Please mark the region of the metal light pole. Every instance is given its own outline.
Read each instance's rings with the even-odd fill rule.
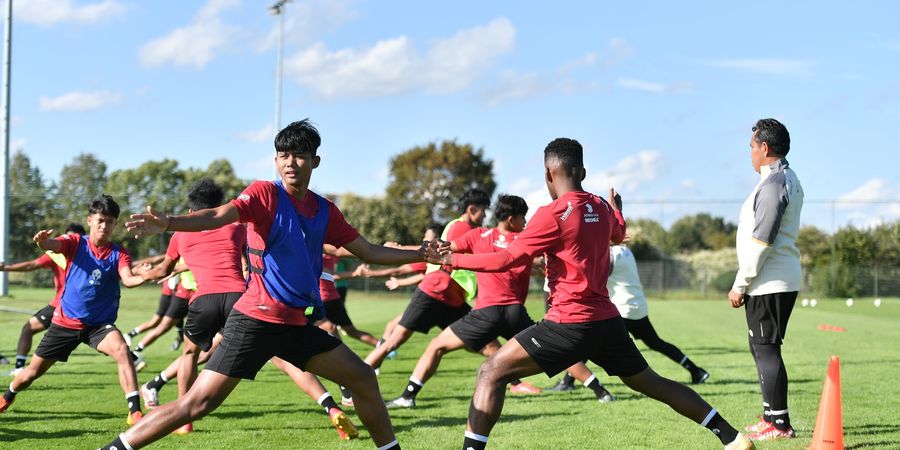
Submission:
[[[2,180],[0,184],[0,206],[2,210],[0,220],[0,260],[6,262],[8,257],[9,237],[9,154],[10,132],[10,97],[11,55],[12,25],[12,0],[6,0],[6,7],[4,41],[3,64],[4,71],[2,104],[3,124],[2,149],[2,161],[0,161],[0,176]],[[0,276],[0,295],[8,296],[8,274],[4,271]]]
[[[279,16],[279,42],[277,55],[275,103],[275,134],[280,130],[281,122],[281,110],[283,59],[284,35],[284,26],[285,6],[292,0],[280,0],[273,5],[269,9],[272,14]]]

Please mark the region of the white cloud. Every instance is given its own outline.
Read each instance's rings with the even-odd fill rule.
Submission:
[[[174,29],[166,35],[155,39],[142,46],[139,52],[139,59],[141,64],[146,67],[160,67],[170,64],[176,66],[185,66],[201,69],[211,62],[219,54],[229,48],[238,31],[236,27],[226,25],[220,17],[222,13],[238,5],[239,0],[209,0],[200,10],[189,25]]]
[[[502,17],[492,21],[488,24],[460,31],[450,38],[439,39],[423,55],[406,36],[383,40],[366,49],[345,49],[330,51],[323,44],[319,43],[295,54],[285,61],[285,74],[299,84],[310,88],[316,93],[327,98],[382,96],[422,89],[429,92],[446,93],[457,91],[468,86],[500,56],[511,51],[514,46],[516,30],[508,19]]]
[[[693,179],[685,179],[680,182],[680,187],[687,190],[694,189],[696,186],[696,181]]]
[[[73,0],[15,0],[13,4],[14,8],[14,18],[25,22],[47,27],[60,23],[69,23],[88,24],[103,21],[118,15],[124,11],[124,7],[115,0],[105,0],[86,4],[79,6],[74,4]]]
[[[269,140],[273,139],[275,134],[274,127],[272,124],[264,126],[262,129],[255,131],[247,131],[238,133],[237,137],[242,140],[253,143],[260,143]]]
[[[797,76],[810,76],[817,65],[816,61],[772,58],[747,58],[743,59],[728,59],[711,61],[706,64],[713,67],[730,69],[774,75]]]
[[[590,170],[584,184],[588,190],[605,196],[609,188],[614,187],[618,192],[627,193],[636,191],[639,187],[660,177],[669,167],[668,161],[661,152],[654,150],[642,150],[617,162],[612,168],[592,176]]]
[[[641,91],[659,94],[683,92],[693,90],[693,85],[689,82],[683,82],[668,84],[660,83],[628,78],[619,78],[616,84],[621,87],[628,89]]]
[[[583,93],[597,89],[599,83],[594,80],[582,80],[574,77],[574,71],[595,68],[608,69],[634,54],[634,51],[624,39],[616,37],[610,40],[604,52],[591,51],[575,59],[564,63],[554,70],[546,73],[531,72],[523,73],[513,70],[508,70],[501,73],[496,84],[483,92],[481,96],[484,102],[489,106],[495,106],[504,103],[556,93],[570,95]]]
[[[358,14],[354,7],[356,0],[308,0],[301,2],[294,2],[287,4],[284,14],[284,44],[297,46],[310,44],[316,37],[333,30],[356,18]],[[266,51],[277,47],[280,31],[277,16],[275,16],[274,24],[259,45],[259,51]]]
[[[84,111],[95,110],[119,103],[123,98],[122,94],[106,91],[84,92],[80,92],[74,91],[52,98],[44,96],[40,97],[39,102],[40,109],[46,111]]]
[[[900,186],[893,186],[886,180],[879,178],[873,178],[847,193],[840,195],[837,199],[837,208],[847,211],[847,220],[857,226],[869,227],[900,218]]]
[[[11,153],[18,151],[24,151],[24,149],[27,143],[27,141],[25,138],[22,138],[11,141],[9,146]]]

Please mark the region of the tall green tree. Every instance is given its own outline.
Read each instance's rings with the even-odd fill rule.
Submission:
[[[493,196],[496,185],[493,175],[493,162],[485,157],[483,149],[476,149],[470,144],[461,144],[454,140],[446,140],[439,143],[430,143],[424,146],[418,146],[393,157],[390,162],[390,180],[387,190],[388,198],[395,202],[411,233],[417,234],[432,222],[445,223],[459,216],[457,201],[467,189],[478,188]]]
[[[685,216],[679,219],[674,223],[669,231],[669,235],[678,251],[685,252],[690,252],[698,250],[716,250],[735,246],[735,242],[737,226],[733,223],[726,221],[720,217],[713,216],[707,213]]]
[[[238,196],[249,183],[241,179],[237,176],[231,163],[226,159],[219,159],[211,161],[206,169],[200,169],[190,168],[185,171],[185,177],[187,190],[195,182],[203,178],[210,178],[222,187],[225,193],[225,200],[228,201]]]
[[[811,267],[825,267],[829,265],[831,261],[831,237],[815,226],[804,226],[800,228],[797,239],[797,243],[801,256],[801,262],[804,266]]]
[[[48,194],[42,175],[38,167],[32,165],[30,160],[23,152],[16,152],[13,156],[10,166],[9,204],[8,205],[10,217],[9,256],[9,261],[19,261],[35,257],[38,251],[32,241],[32,237],[37,231],[51,225],[46,222]]]
[[[70,222],[85,224],[85,220],[90,201],[105,190],[107,165],[91,153],[81,153],[74,158],[72,162],[64,166],[61,172],[58,184],[53,184],[52,188],[56,214],[55,213],[52,221],[56,222],[54,227],[60,231]]]
[[[379,244],[389,241],[403,243],[414,243],[420,241],[423,230],[412,230],[408,228],[408,224],[394,202],[384,198],[374,198],[364,197],[353,194],[345,194],[340,197],[340,209],[356,229],[371,242]]]

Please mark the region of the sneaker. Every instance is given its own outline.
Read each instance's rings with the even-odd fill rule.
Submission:
[[[343,406],[350,407],[354,407],[354,403],[352,398],[344,397],[342,395],[341,404]]]
[[[569,391],[573,391],[576,389],[573,383],[566,383],[565,379],[561,379],[558,383],[551,387],[545,390],[552,391],[565,392]]]
[[[392,360],[396,358],[398,354],[398,352],[395,348],[394,350],[391,350],[386,356],[386,358]]]
[[[763,416],[759,416],[759,421],[753,424],[744,427],[745,431],[752,433],[757,433],[769,427],[771,423],[765,420]]]
[[[142,419],[143,419],[143,413],[140,411],[134,411],[136,412],[129,413],[129,414],[126,421],[127,425],[131,426],[137,423]]]
[[[173,342],[170,346],[170,350],[173,351],[178,351],[181,346],[183,342],[183,338],[179,335]]]
[[[616,401],[616,397],[607,391],[603,391],[605,392],[599,397],[598,396],[598,401],[601,403],[606,403]]]
[[[5,365],[10,364],[10,360],[6,357],[2,355],[0,355],[0,365]]]
[[[734,441],[724,446],[724,450],[755,450],[756,448],[753,442],[741,433],[738,434]]]
[[[386,406],[388,409],[399,408],[413,408],[417,405],[414,398],[408,399],[401,396],[392,400],[386,402]]]
[[[140,393],[143,400],[146,409],[151,410],[159,405],[158,396],[159,393],[157,389],[152,389],[148,388],[148,383],[146,383],[141,386]]]
[[[129,333],[124,333],[123,336],[123,338],[126,344],[130,349],[132,345],[132,338]]]
[[[692,372],[691,377],[691,384],[700,384],[705,382],[710,376],[708,372],[698,367],[696,371]]]
[[[6,373],[7,376],[14,377],[24,370],[24,367],[18,367],[20,368],[15,368],[10,371]]]
[[[14,401],[16,397],[13,397],[13,400],[7,401],[1,394],[0,396],[0,413],[1,413],[7,410]]]
[[[522,381],[519,383],[514,385],[510,384],[509,389],[510,393],[519,394],[539,394],[541,391],[541,389],[537,387],[526,381]]]
[[[136,372],[139,372],[146,368],[147,364],[143,357],[141,352],[135,352],[131,352],[132,356],[132,363],[134,366]]]
[[[346,415],[343,411],[337,408],[332,408],[329,413],[330,418],[332,423],[335,427],[339,435],[339,440],[348,440],[357,438],[359,434],[357,429],[350,419]]]
[[[775,427],[774,424],[769,424],[769,426],[759,432],[748,435],[748,438],[759,441],[770,440],[774,440],[791,439],[795,437],[795,433],[792,427],[789,426],[787,430],[781,430]]]
[[[190,433],[193,432],[193,427],[191,422],[188,423],[183,425],[172,432],[173,434],[180,435],[185,435]]]

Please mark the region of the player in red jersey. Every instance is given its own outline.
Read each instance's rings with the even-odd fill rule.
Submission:
[[[17,347],[17,351],[14,369],[8,375],[15,376],[25,368],[27,357],[31,349],[34,335],[44,331],[50,327],[52,318],[62,296],[65,283],[65,269],[68,264],[64,256],[47,250],[45,254],[35,260],[7,265],[0,262],[0,271],[15,272],[25,272],[37,270],[41,268],[50,269],[53,273],[53,280],[56,293],[52,301],[46,306],[38,311],[26,322],[21,331]],[[65,234],[83,235],[87,232],[81,224],[70,223],[66,229]]]
[[[399,449],[373,370],[341,342],[312,324],[323,315],[318,292],[323,244],[343,247],[364,261],[390,265],[421,261],[424,252],[392,249],[369,243],[347,222],[334,204],[308,189],[313,169],[319,166],[320,158],[316,152],[321,142],[318,131],[305,119],[289,125],[275,137],[275,161],[280,177],[276,182],[256,181],[236,199],[217,208],[200,210],[187,215],[168,216],[149,209],[147,214],[134,215],[126,227],[138,236],[163,233],[167,230],[196,231],[215,229],[236,222],[248,223],[249,287],[235,305],[225,325],[222,342],[188,393],[177,401],[157,408],[143,421],[122,434],[103,449],[139,448],[160,439],[184,424],[205,416],[222,403],[242,379],[253,379],[266,361],[276,356],[302,369],[349,387],[354,392],[356,411],[380,450]]]
[[[336,269],[338,264],[339,257],[325,253],[323,257],[323,272],[329,274],[331,279],[326,276],[320,279],[320,295],[325,307],[325,315],[329,322],[340,328],[349,336],[373,347],[377,344],[378,339],[366,331],[360,330],[355,327],[347,312],[345,300],[336,286],[336,281],[356,277],[362,273],[362,266],[355,271],[351,272],[337,273]]]
[[[412,336],[413,332],[426,333],[435,326],[443,329],[469,312],[471,308],[466,302],[467,297],[474,294],[476,284],[473,273],[469,271],[452,271],[438,265],[429,265],[425,276],[418,286],[400,321],[386,337],[384,342],[367,355],[365,362],[377,369],[390,352],[396,350]],[[442,239],[452,240],[460,237],[473,228],[481,225],[490,202],[490,196],[481,190],[469,189],[463,195],[459,202],[460,217],[451,222],[444,228]]]
[[[51,238],[52,230],[41,230],[32,238],[40,248],[61,254],[66,258],[65,283],[59,306],[54,313],[51,325],[39,344],[29,365],[17,375],[0,401],[0,412],[6,410],[19,392],[27,388],[58,361],[65,362],[79,344],[84,343],[114,359],[118,365],[119,381],[129,407],[128,424],[133,424],[142,418],[136,375],[129,356],[128,349],[121,334],[114,324],[118,311],[120,295],[120,283],[127,287],[136,287],[144,282],[139,273],[146,269],[142,265],[135,274],[132,270],[130,257],[126,250],[113,243],[109,239],[115,227],[120,210],[118,205],[109,195],[100,195],[91,202],[87,219],[90,231],[88,235],[65,235],[55,239]]]
[[[500,336],[509,339],[519,332],[534,324],[524,306],[531,274],[531,262],[517,265],[502,273],[477,272],[478,290],[474,308],[464,317],[454,322],[431,341],[419,360],[402,395],[388,402],[388,407],[414,407],[416,397],[425,384],[436,372],[443,355],[463,348],[489,356],[501,348],[496,340]],[[501,251],[514,241],[525,226],[525,217],[528,207],[524,199],[514,196],[500,195],[494,210],[494,216],[499,220],[496,228],[475,228],[450,243],[452,251],[466,253],[487,253]],[[515,379],[509,387],[514,391],[524,393],[536,393],[541,391],[526,383]]]
[[[611,189],[609,202],[583,190],[581,183],[585,176],[581,146],[576,140],[561,138],[548,143],[544,153],[545,181],[553,202],[537,210],[526,229],[502,252],[467,255],[450,253],[438,258],[433,245],[429,249],[429,260],[471,270],[498,272],[528,262],[541,253],[546,254],[551,306],[544,319],[518,334],[481,365],[469,413],[463,449],[480,450],[485,448],[489,434],[501,414],[507,384],[510,380],[543,372],[551,377],[583,359],[588,359],[601,366],[610,375],[617,375],[631,388],[668,405],[681,414],[710,429],[729,450],[754,448],[753,443],[741,435],[695,392],[682,384],[659,376],[650,368],[630,338],[616,307],[609,301],[606,284],[609,271],[609,242],[622,242],[625,236],[625,223],[620,212],[618,195]]]

